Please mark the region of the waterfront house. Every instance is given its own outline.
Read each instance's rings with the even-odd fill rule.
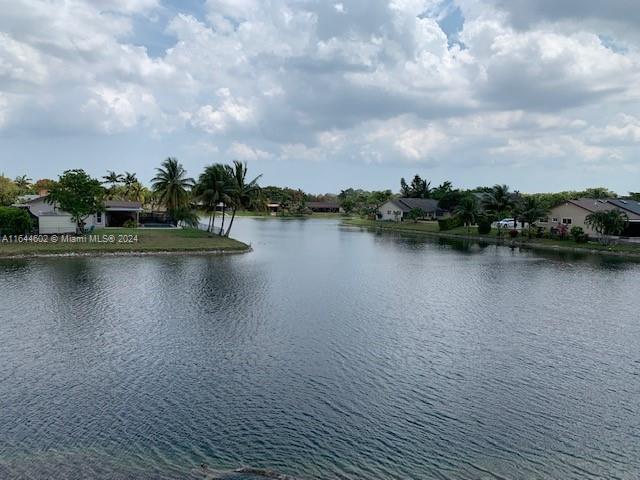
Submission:
[[[438,201],[434,199],[408,198],[396,198],[388,201],[378,208],[377,215],[377,220],[388,221],[394,221],[398,222],[406,220],[406,216],[411,210],[416,209],[421,210],[423,215],[422,219],[433,220],[441,218],[445,215],[445,211],[438,207]]]
[[[310,209],[313,213],[338,213],[342,211],[340,205],[336,202],[311,201],[306,203],[306,207]]]
[[[600,211],[608,211],[613,209],[617,209],[626,213],[629,219],[629,225],[622,236],[640,236],[640,203],[636,201],[615,199],[602,199],[583,198],[575,200],[569,200],[552,208],[546,218],[542,219],[538,222],[540,226],[551,229],[563,225],[569,230],[574,227],[580,227],[591,236],[596,234],[591,227],[586,224],[586,217],[592,213]]]
[[[39,234],[53,234],[76,233],[76,224],[69,213],[61,210],[56,205],[48,203],[45,196],[29,196],[13,206],[26,209],[37,223]],[[139,224],[139,214],[143,211],[141,202],[136,202],[113,200],[108,200],[104,202],[105,208],[104,212],[98,212],[85,218],[85,228],[120,227],[130,220]]]

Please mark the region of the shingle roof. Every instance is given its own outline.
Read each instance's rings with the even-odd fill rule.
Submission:
[[[142,204],[139,202],[126,201],[114,200],[108,200],[104,202],[105,208],[110,209],[108,208],[117,209],[125,209],[138,210],[142,209]]]
[[[619,208],[632,213],[636,215],[640,216],[640,202],[635,200],[627,199],[611,199],[607,201]]]
[[[392,201],[405,213],[411,210],[416,208],[428,213],[429,212],[436,212],[438,209],[438,201],[434,199],[408,198],[399,198]]]
[[[330,202],[314,201],[310,201],[305,204],[310,208],[339,208],[339,204],[336,202]]]
[[[630,221],[640,221],[640,203],[632,200],[604,199],[581,198],[576,200],[569,200],[568,202],[573,204],[590,212],[604,211],[608,211],[615,208],[624,211],[627,215]]]

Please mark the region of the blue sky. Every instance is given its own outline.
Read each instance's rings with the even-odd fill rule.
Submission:
[[[207,163],[247,160],[253,173],[264,173],[263,183],[300,187],[310,192],[334,192],[349,186],[398,189],[399,177],[418,173],[436,183],[447,179],[462,187],[504,182],[521,191],[550,191],[604,185],[623,193],[640,190],[637,152],[640,145],[640,35],[637,30],[640,14],[631,1],[473,0],[209,0],[205,1],[113,0],[0,1],[0,173],[54,178],[67,168],[82,168],[99,177],[109,170],[136,172],[146,182],[164,157],[176,156],[195,177]]]

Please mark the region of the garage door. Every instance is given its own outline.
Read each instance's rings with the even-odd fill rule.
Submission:
[[[71,216],[61,215],[57,215],[53,216],[43,216],[39,217],[39,234],[51,234],[72,233],[76,233],[76,224],[71,220]]]

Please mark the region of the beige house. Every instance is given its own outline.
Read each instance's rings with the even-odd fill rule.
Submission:
[[[561,225],[566,225],[569,230],[576,226],[580,227],[591,236],[597,233],[586,224],[586,217],[593,212],[602,211],[608,211],[612,209],[617,209],[622,210],[627,214],[630,224],[635,224],[640,223],[640,215],[630,210],[621,208],[613,201],[602,199],[594,199],[584,198],[576,200],[569,200],[551,209],[547,218],[541,220],[538,224],[549,229]]]

